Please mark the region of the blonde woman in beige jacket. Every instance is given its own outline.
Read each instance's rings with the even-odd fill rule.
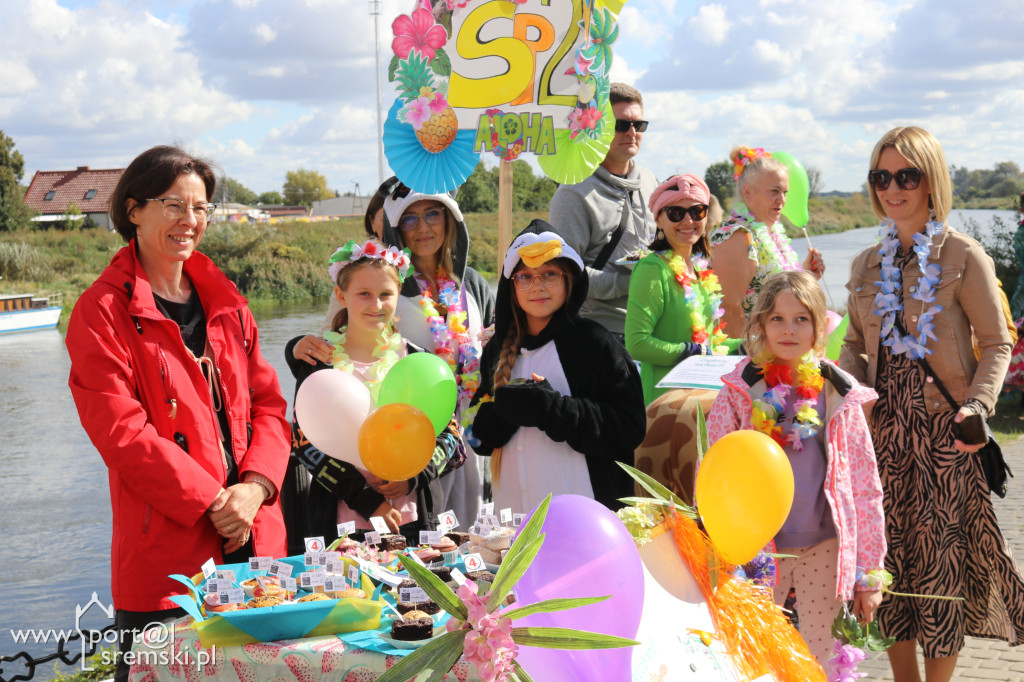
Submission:
[[[965,635],[1006,640],[1012,645],[1024,643],[1024,583],[1000,531],[974,445],[967,445],[954,436],[954,426],[973,414],[991,415],[1009,362],[1011,342],[1003,314],[993,262],[977,241],[950,228],[946,221],[952,202],[952,186],[942,148],[930,133],[914,126],[889,130],[874,148],[868,180],[874,210],[883,220],[880,243],[861,252],[852,262],[848,306],[850,321],[839,365],[880,394],[869,417],[884,493],[887,545],[886,569],[895,575],[894,592],[963,597],[957,601],[888,597],[877,612],[883,633],[898,640],[888,653],[896,682],[921,682],[915,647],[921,642],[927,682],[945,682],[951,678]],[[955,411],[921,367],[923,357],[960,407]],[[976,360],[972,340],[976,340],[981,354]]]

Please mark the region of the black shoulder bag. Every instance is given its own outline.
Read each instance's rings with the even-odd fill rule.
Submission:
[[[631,196],[628,190],[626,194],[623,208],[618,226],[613,232],[609,240],[598,255],[591,267],[597,270],[603,270],[613,252],[620,241],[631,213]]]
[[[986,420],[984,426],[988,441],[976,454],[980,461],[989,490],[1001,498],[1006,497],[1008,476],[1013,477],[1012,472],[1006,463],[998,443],[994,437]],[[925,372],[932,380],[954,411],[958,411],[960,407],[953,399],[951,395],[925,359],[921,357],[919,361]]]

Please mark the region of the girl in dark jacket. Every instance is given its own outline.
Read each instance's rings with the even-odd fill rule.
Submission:
[[[544,221],[536,220],[515,240],[507,252],[497,293],[495,333],[483,352],[480,388],[474,400],[478,410],[471,428],[478,454],[490,454],[495,508],[511,508],[517,512],[528,512],[549,493],[584,495],[615,509],[621,506],[617,500],[632,493],[632,481],[616,462],[633,463],[633,452],[645,435],[645,412],[641,385],[636,366],[620,343],[598,323],[579,317],[578,312],[587,295],[588,281],[580,257]]]
[[[285,347],[285,357],[296,380],[296,392],[306,378],[317,371],[333,369],[349,372],[365,384],[375,402],[382,381],[392,366],[408,353],[420,350],[405,341],[393,324],[401,284],[412,268],[408,253],[372,240],[359,244],[353,241],[337,250],[331,261],[331,277],[336,284],[335,295],[341,306],[332,325],[336,331],[325,333],[325,339],[334,345],[330,364],[311,359],[303,361],[295,358],[294,346],[306,337],[296,337]],[[293,451],[312,474],[307,507],[306,535],[323,536],[329,542],[337,536],[337,523],[353,521],[357,530],[370,530],[369,517],[381,516],[393,532],[401,532],[413,543],[418,543],[418,531],[436,527],[438,515],[442,512],[439,476],[456,468],[465,455],[456,425],[440,433],[431,463],[415,477],[404,481],[383,481],[349,463],[329,457],[306,440],[297,422],[293,421]]]

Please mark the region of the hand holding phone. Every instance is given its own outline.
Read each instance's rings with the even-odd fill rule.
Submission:
[[[988,434],[985,427],[986,426],[984,417],[980,414],[972,414],[967,416],[960,423],[954,422],[952,429],[954,437],[967,445],[982,445],[988,442]]]

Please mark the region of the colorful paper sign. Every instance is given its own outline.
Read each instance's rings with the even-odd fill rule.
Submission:
[[[576,0],[553,3],[548,0],[472,0],[456,3],[435,1],[433,11],[419,1],[411,13],[397,17],[392,25],[394,55],[387,72],[398,93],[385,125],[385,153],[398,178],[416,191],[435,193],[455,189],[471,173],[480,152],[491,153],[510,162],[526,151],[550,162],[541,166],[556,182],[577,182],[590,175],[604,157],[615,131],[608,99],[613,44],[618,38],[617,16],[625,0]]]

